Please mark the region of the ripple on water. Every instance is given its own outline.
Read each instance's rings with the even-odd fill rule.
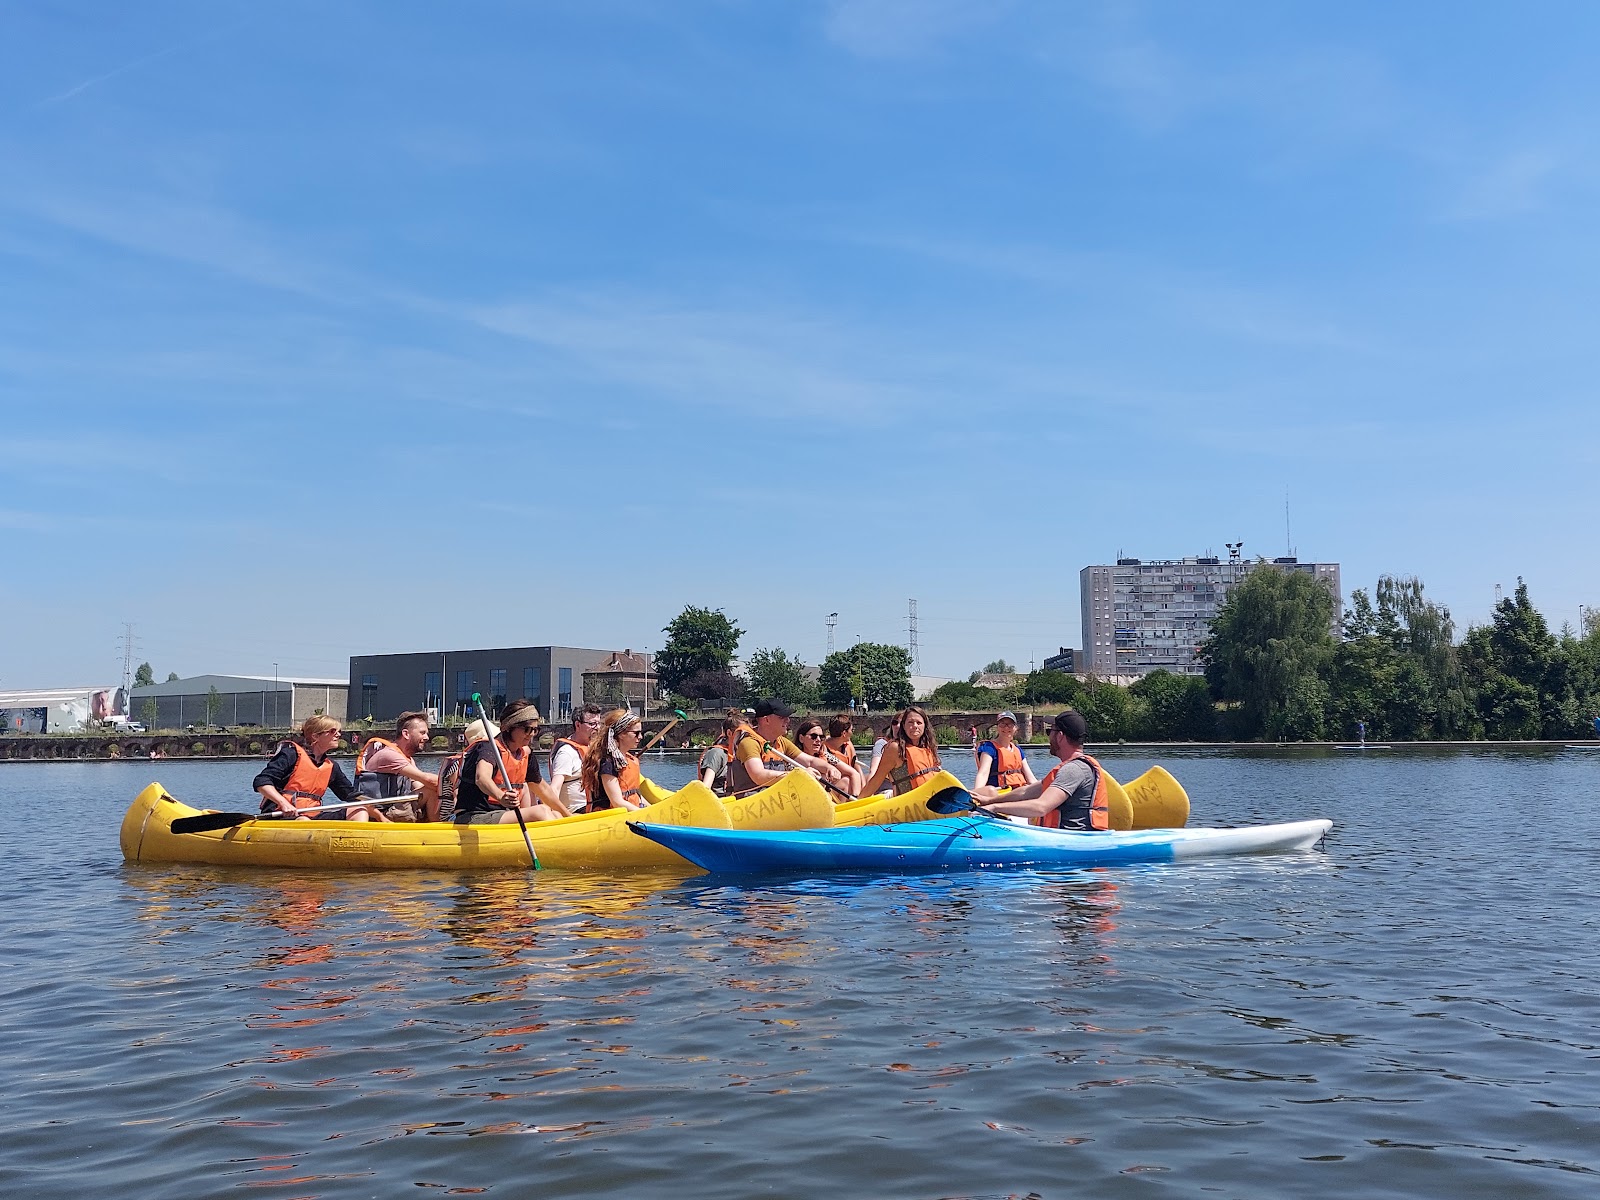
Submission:
[[[8,839],[0,1042],[8,1080],[0,1186],[10,1195],[79,1196],[87,1181],[115,1180],[119,1195],[370,1196],[409,1190],[508,1195],[694,1194],[709,1198],[832,1193],[917,1197],[1146,1195],[1152,1187],[1245,1196],[1319,1193],[1586,1196],[1594,1192],[1599,945],[1586,917],[1597,820],[1583,807],[1551,826],[1552,798],[1593,786],[1576,764],[1549,758],[1347,762],[1184,755],[1173,764],[1208,821],[1329,814],[1340,821],[1325,853],[1098,872],[740,882],[678,875],[399,874],[369,877],[121,866],[110,843]],[[144,771],[26,766],[0,780],[46,804],[106,789],[99,818],[110,831]],[[168,764],[186,796],[237,785],[235,764]],[[1517,839],[1488,837],[1475,812],[1527,811]]]

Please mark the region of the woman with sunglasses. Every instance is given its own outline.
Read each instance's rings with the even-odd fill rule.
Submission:
[[[862,777],[857,769],[829,745],[822,723],[817,718],[806,718],[800,722],[796,741],[805,754],[830,762],[840,772],[841,778],[837,785],[851,796],[859,796]],[[834,794],[833,798],[838,802],[841,798]]]
[[[925,711],[915,704],[903,710],[897,719],[897,725],[862,793],[868,795],[886,784],[892,785],[894,795],[904,795],[925,782],[942,767],[931,724]]]
[[[509,703],[502,712],[500,732],[473,745],[466,753],[458,779],[454,823],[461,824],[508,823],[517,820],[514,810],[519,810],[524,821],[552,820],[561,815],[548,803],[554,797],[552,788],[541,779],[538,760],[531,747],[541,721],[537,707],[531,700],[521,699]]]
[[[600,811],[615,808],[638,809],[646,806],[639,793],[641,778],[638,755],[642,734],[642,721],[638,715],[623,709],[615,709],[605,714],[600,728],[591,739],[585,751],[582,770],[582,782],[589,799],[589,811]]]

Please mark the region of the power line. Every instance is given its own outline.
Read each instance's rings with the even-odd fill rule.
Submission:
[[[917,600],[913,598],[909,600],[908,619],[908,652],[911,669],[912,674],[920,674],[918,635],[918,623]]]

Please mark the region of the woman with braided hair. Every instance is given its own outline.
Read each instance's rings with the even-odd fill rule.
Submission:
[[[638,758],[638,749],[642,735],[642,721],[638,715],[623,709],[615,709],[605,714],[600,730],[595,733],[585,751],[581,776],[584,789],[588,796],[590,812],[617,808],[638,809],[646,806],[639,793],[641,776]]]

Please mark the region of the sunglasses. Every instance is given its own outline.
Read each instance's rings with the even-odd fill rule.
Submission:
[[[800,735],[807,738],[816,738],[820,739],[825,736],[822,730],[812,730]]]

